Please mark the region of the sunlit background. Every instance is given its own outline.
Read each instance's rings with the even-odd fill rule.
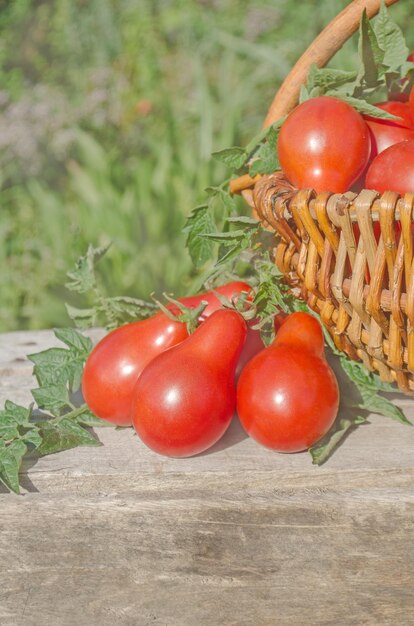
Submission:
[[[210,152],[233,145],[243,145],[258,131],[274,93],[296,59],[326,23],[348,3],[333,0],[163,0],[0,0],[0,174],[1,184],[0,237],[1,288],[0,293],[0,331],[68,325],[64,302],[74,297],[64,289],[65,275],[90,242],[97,246],[113,241],[111,251],[102,262],[101,275],[107,294],[147,297],[152,292],[160,293],[164,289],[182,296],[187,289],[191,266],[181,231],[187,213],[202,200],[205,187],[219,182],[227,175],[224,167],[210,160]],[[356,43],[351,40],[331,64],[349,69],[355,65]],[[402,27],[412,22],[414,0],[404,0],[391,11]],[[405,32],[410,46],[414,50],[414,28]]]

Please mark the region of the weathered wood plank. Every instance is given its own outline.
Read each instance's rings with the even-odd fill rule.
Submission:
[[[226,626],[287,625],[414,625],[414,429],[374,415],[371,424],[352,433],[327,465],[321,468],[313,467],[307,454],[277,455],[249,441],[236,419],[225,436],[212,451],[191,459],[176,460],[157,456],[142,445],[129,429],[120,431],[109,427],[96,430],[104,444],[103,448],[81,448],[25,463],[25,496],[0,495],[0,626],[52,624],[58,626],[88,626],[112,624],[183,626],[201,624]],[[8,397],[23,404],[30,400],[31,366],[23,360],[26,353],[57,344],[50,331],[0,335],[0,403]],[[414,401],[397,395],[395,400],[414,419]]]

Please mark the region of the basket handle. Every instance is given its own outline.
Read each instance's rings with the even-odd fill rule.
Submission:
[[[380,8],[381,0],[353,0],[347,7],[332,20],[306,50],[292,69],[277,92],[269,109],[263,125],[265,127],[269,126],[294,108],[298,101],[301,85],[305,83],[310,68],[313,63],[322,68],[326,64],[358,28],[362,13],[365,8],[369,19],[377,14]],[[384,0],[388,7],[399,0]]]

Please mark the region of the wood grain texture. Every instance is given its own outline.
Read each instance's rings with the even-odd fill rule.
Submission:
[[[247,439],[236,419],[222,441],[209,452],[192,459],[175,460],[157,456],[143,446],[130,430],[100,429],[96,432],[104,444],[101,448],[81,448],[25,463],[24,496],[0,493],[0,626],[75,626],[115,625],[216,626],[297,625],[414,625],[414,429],[374,415],[370,424],[352,433],[330,461],[322,469],[312,466],[308,454],[276,455]],[[24,354],[57,344],[50,331],[0,335],[0,398],[28,403],[33,382]],[[396,394],[395,400],[413,419],[414,401]]]

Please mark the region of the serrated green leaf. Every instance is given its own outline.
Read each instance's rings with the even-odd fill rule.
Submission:
[[[262,144],[257,151],[254,159],[250,166],[249,171],[250,175],[254,176],[258,174],[269,174],[280,169],[280,165],[277,152],[277,144],[280,128],[276,128],[272,126],[267,134],[267,138],[266,143]]]
[[[54,329],[54,333],[56,337],[70,348],[76,351],[85,355],[88,355],[92,348],[93,344],[90,338],[83,335],[80,332],[73,328],[65,328],[61,329]]]
[[[42,442],[36,451],[41,455],[46,455],[80,446],[100,446],[101,444],[90,432],[86,430],[80,425],[69,419],[64,418],[56,422],[51,422],[47,421],[39,423],[39,432],[42,438]]]
[[[207,187],[205,191],[209,195],[209,200],[208,204],[213,213],[216,218],[221,219],[230,215],[238,209],[235,201],[228,191],[218,187]]]
[[[18,428],[15,422],[10,418],[8,420],[4,419],[0,419],[0,439],[3,439],[5,441],[9,441],[19,437],[19,433]]]
[[[213,242],[202,236],[203,234],[216,231],[216,227],[209,205],[204,205],[194,209],[188,218],[184,228],[184,232],[188,233],[186,244],[193,262],[196,268],[200,267],[206,263],[212,257],[213,251]]]
[[[90,427],[98,427],[111,426],[111,424],[107,421],[97,417],[86,407],[82,413],[77,416],[75,421],[79,424]]]
[[[61,348],[51,348],[40,353],[29,355],[30,360],[35,364],[33,372],[40,387],[45,387],[59,385],[69,385],[69,388],[73,393],[79,389],[83,366],[86,359],[86,354],[75,349],[70,350]]]
[[[69,317],[74,323],[77,328],[84,330],[94,327],[97,323],[97,313],[95,309],[91,308],[80,309],[72,306],[66,303],[65,306]]]
[[[384,52],[379,45],[376,34],[364,9],[361,19],[359,32],[360,36],[359,38],[358,49],[361,62],[361,68],[358,74],[357,81],[357,85],[364,87],[376,87],[384,70],[383,62],[384,56]]]
[[[373,28],[379,46],[384,52],[382,63],[389,69],[386,70],[396,71],[405,63],[409,53],[409,50],[407,46],[402,32],[398,25],[391,19],[390,14],[383,1],[378,15],[374,22]]]
[[[328,68],[318,68],[314,63],[309,70],[307,82],[307,86],[310,91],[317,89],[319,95],[323,95],[329,91],[337,90],[340,87],[347,85],[351,86],[357,75],[356,71],[350,71]]]
[[[4,417],[8,417],[14,420],[15,423],[19,425],[25,425],[29,420],[32,413],[32,404],[27,408],[16,404],[9,400],[5,401],[4,409],[0,413],[0,424]]]
[[[64,285],[70,290],[80,293],[85,293],[94,288],[96,283],[95,272],[95,266],[106,253],[111,245],[95,248],[91,245],[89,245],[86,255],[79,258],[76,263],[75,268],[73,271],[67,273],[67,277],[71,280]]]
[[[341,99],[349,104],[359,112],[359,113],[369,115],[369,116],[381,119],[401,121],[401,118],[393,115],[377,107],[376,106],[358,98],[353,97],[344,95],[341,95]]]
[[[65,385],[51,385],[32,390],[31,392],[36,402],[40,409],[43,409],[51,412],[53,416],[59,417],[63,409],[69,406],[69,401],[68,390]]]
[[[27,444],[30,444],[37,448],[41,445],[42,441],[42,437],[39,433],[37,426],[35,426],[29,430],[22,436],[22,440]]]
[[[244,148],[240,147],[232,147],[217,151],[212,153],[213,158],[229,167],[234,170],[238,170],[244,165],[248,157],[248,154]]]
[[[0,440],[0,481],[9,489],[17,494],[20,492],[19,485],[19,472],[21,465],[22,459],[28,448],[22,440],[13,441],[10,445],[6,446],[4,441]]]
[[[368,391],[361,390],[363,401],[359,406],[364,409],[393,419],[407,425],[413,425],[405,416],[399,407],[395,405],[388,399],[375,393]]]

